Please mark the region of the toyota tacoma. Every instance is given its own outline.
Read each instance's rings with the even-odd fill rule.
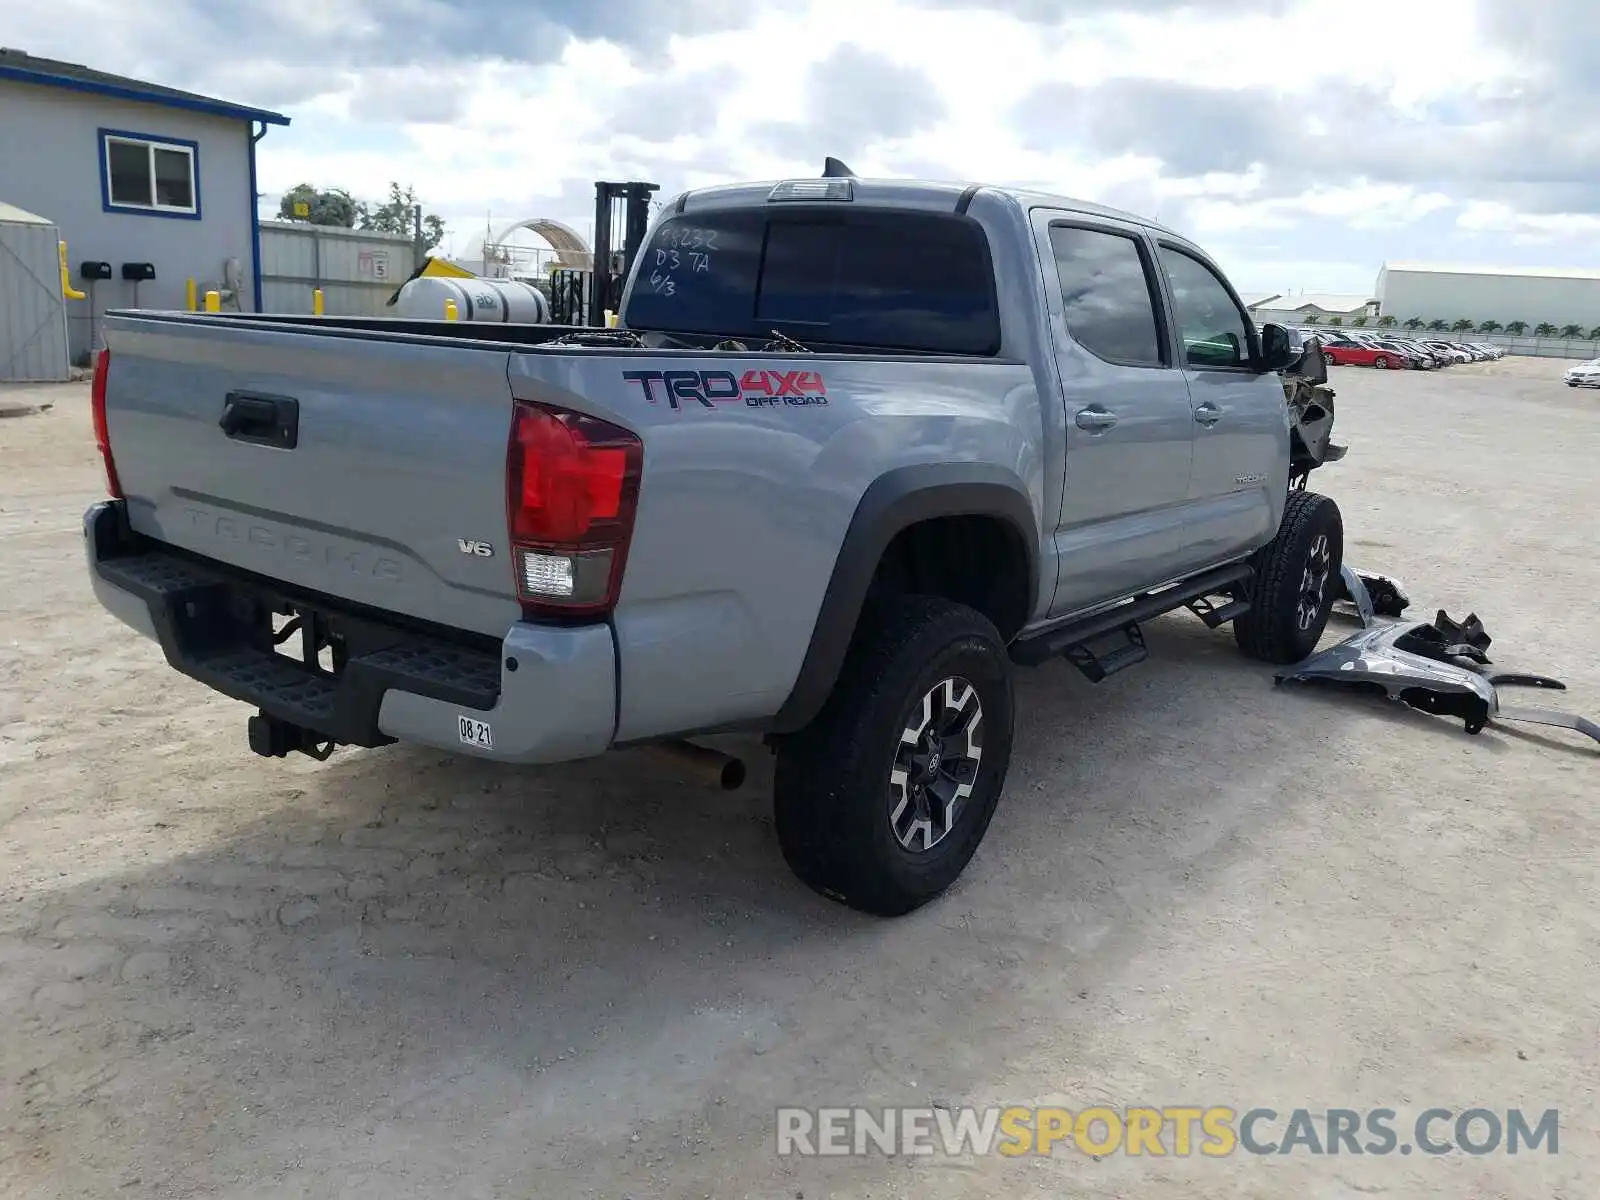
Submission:
[[[820,893],[875,914],[903,914],[940,894],[966,867],[997,808],[1013,747],[1013,667],[1064,656],[1095,681],[1146,656],[1140,622],[1186,606],[1214,628],[1228,622],[1244,653],[1277,664],[1305,657],[1321,635],[1338,587],[1343,528],[1335,503],[1304,488],[1325,449],[1332,406],[1292,407],[1281,375],[1306,356],[1282,327],[1254,325],[1222,270],[1192,241],[1126,212],[1002,187],[866,180],[831,170],[825,177],[691,190],[666,205],[634,260],[615,329],[125,310],[107,315],[91,405],[110,495],[85,515],[89,573],[101,604],[159,645],[172,668],[250,706],[249,745],[265,756],[410,742],[513,763],[549,763],[718,732],[759,731],[775,753],[775,828],[783,856]]]

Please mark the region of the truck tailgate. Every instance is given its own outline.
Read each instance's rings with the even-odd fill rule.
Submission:
[[[355,603],[497,637],[520,617],[506,542],[506,444],[512,411],[505,349],[467,344],[373,341],[329,331],[253,327],[228,321],[191,322],[118,315],[106,322],[111,361],[105,409],[112,451],[133,530],[214,560]]]

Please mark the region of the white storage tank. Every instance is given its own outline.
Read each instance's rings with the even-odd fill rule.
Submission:
[[[447,299],[455,302],[458,320],[497,323],[544,324],[551,320],[547,298],[533,286],[516,280],[488,278],[460,278],[424,275],[407,282],[400,290],[394,313],[405,319],[444,320]]]

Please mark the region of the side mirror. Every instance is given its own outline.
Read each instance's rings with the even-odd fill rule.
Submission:
[[[1263,373],[1280,371],[1286,368],[1295,358],[1296,348],[1289,332],[1285,327],[1274,323],[1265,323],[1259,330],[1261,353],[1259,368]]]

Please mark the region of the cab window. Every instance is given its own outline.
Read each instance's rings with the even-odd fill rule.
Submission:
[[[1154,367],[1165,366],[1162,338],[1156,315],[1156,306],[1140,247],[1132,236],[1061,224],[1050,226],[1050,238],[1059,277],[1066,324],[1074,340],[1097,358],[1119,365]]]
[[[1248,368],[1252,360],[1251,331],[1246,318],[1219,277],[1207,266],[1192,256],[1168,246],[1161,246],[1161,259],[1173,294],[1176,321],[1188,366],[1205,368]]]

